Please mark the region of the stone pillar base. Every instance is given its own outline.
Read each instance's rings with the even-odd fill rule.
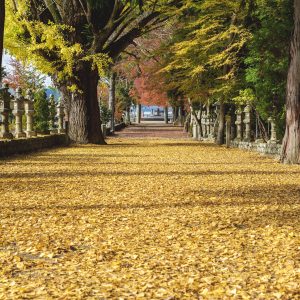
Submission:
[[[51,129],[50,131],[50,135],[53,135],[58,133],[58,130],[56,129]]]
[[[255,140],[255,143],[264,143],[266,142],[262,139],[259,139]]]
[[[15,138],[25,138],[26,136],[27,135],[23,132],[19,132],[21,133],[15,133]]]
[[[14,138],[12,133],[8,133],[10,132],[6,133],[0,133],[0,138],[5,139],[13,139]]]
[[[273,140],[270,140],[266,142],[269,144],[277,144],[277,141]]]
[[[27,138],[36,137],[37,135],[38,134],[34,131],[26,131],[26,136]]]

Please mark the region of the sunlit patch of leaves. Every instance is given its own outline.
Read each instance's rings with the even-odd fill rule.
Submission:
[[[300,277],[300,226],[299,222],[300,202],[300,166],[287,166],[279,164],[273,159],[262,157],[257,154],[184,140],[154,140],[115,139],[110,141],[108,146],[80,146],[43,152],[32,155],[0,161],[0,299],[204,299],[299,299]]]

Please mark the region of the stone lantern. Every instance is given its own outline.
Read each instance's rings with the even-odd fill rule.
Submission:
[[[207,138],[207,112],[203,112],[202,115],[202,127],[203,137],[206,138]]]
[[[5,84],[3,88],[0,89],[0,112],[2,120],[0,123],[1,124],[1,128],[0,137],[6,139],[12,139],[13,137],[12,133],[9,132],[9,114],[11,110],[10,106],[11,96],[9,92],[8,93],[9,88],[7,84]]]
[[[237,141],[241,141],[242,139],[242,110],[240,106],[235,112],[236,116],[236,120],[235,122],[237,131],[236,129],[236,136],[235,140]]]
[[[248,103],[244,109],[245,117],[243,122],[245,125],[245,132],[244,141],[246,142],[250,142],[251,140],[251,107]]]
[[[49,124],[50,134],[55,134],[57,133],[57,129],[55,127],[55,122],[57,107],[56,109],[55,99],[54,95],[51,94],[49,98],[49,106],[48,104],[50,115],[50,119]]]
[[[199,136],[199,125],[197,123],[196,119],[197,115],[195,116],[196,115],[192,115],[191,121],[192,127],[192,135],[193,139],[198,140]],[[198,114],[198,112],[195,112],[195,114]]]
[[[34,106],[34,99],[32,90],[28,90],[26,95],[25,102],[25,106],[24,104],[25,109],[26,121],[26,136],[29,137],[33,137],[37,135],[35,131],[33,129],[33,124]]]
[[[64,124],[64,119],[65,115],[64,106],[62,104],[61,98],[57,106],[57,110],[58,124],[58,133],[65,133]]]
[[[276,125],[275,120],[271,117],[269,118],[268,119],[269,123],[270,121],[271,127],[271,136],[269,141],[267,142],[273,144],[277,143],[277,138]]]
[[[26,135],[23,131],[22,116],[23,118],[24,112],[24,97],[22,96],[22,92],[21,88],[17,88],[16,93],[15,99],[13,102],[13,114],[15,117],[15,137],[17,138],[21,138],[26,137]]]

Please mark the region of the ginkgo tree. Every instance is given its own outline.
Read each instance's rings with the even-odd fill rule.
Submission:
[[[3,49],[4,31],[5,13],[5,0],[0,0],[0,80],[1,82],[2,72],[2,63]]]
[[[285,163],[300,164],[300,42],[299,44],[300,37],[300,0],[294,0],[294,30],[293,35],[291,40],[290,55],[290,64],[289,68],[287,81],[286,102],[286,127],[282,150],[281,161]]]
[[[6,31],[6,46],[12,54],[19,58],[27,57],[42,71],[51,75],[63,94],[68,113],[69,123],[69,135],[72,141],[83,143],[105,143],[102,136],[100,126],[99,107],[97,97],[97,87],[99,74],[103,73],[118,56],[123,51],[138,37],[156,27],[165,20],[164,11],[170,12],[172,6],[180,5],[180,0],[148,0],[143,1],[121,0],[88,0],[68,1],[62,0],[58,1],[46,0],[41,1],[22,0],[7,2],[8,19]]]
[[[178,31],[172,40],[164,47],[170,49],[171,56],[167,57],[163,72],[169,76],[182,93],[193,99],[198,98],[204,103],[217,101],[220,103],[219,126],[217,141],[221,145],[223,142],[225,104],[231,101],[233,95],[239,86],[239,75],[242,63],[241,54],[246,44],[252,36],[249,31],[244,25],[244,21],[251,1],[215,0],[205,0],[201,1],[186,1],[185,5],[178,9],[179,18],[184,24]]]

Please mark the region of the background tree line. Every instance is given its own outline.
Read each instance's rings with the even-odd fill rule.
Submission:
[[[135,88],[137,97],[148,97],[147,90],[153,90],[157,82],[173,102],[189,99],[193,102],[203,104],[220,103],[219,126],[217,141],[220,145],[223,141],[224,118],[227,108],[234,104],[240,105],[250,101],[264,122],[272,114],[283,137],[282,162],[300,163],[300,108],[299,83],[300,79],[299,24],[299,0],[173,0],[125,1],[118,0],[61,1],[56,2],[23,0],[17,2],[7,0],[6,5],[6,19],[5,44],[10,53],[21,59],[29,58],[34,65],[45,73],[50,75],[63,95],[67,107],[70,127],[69,137],[76,142],[85,143],[104,143],[100,128],[100,113],[97,95],[97,88],[100,76],[110,76],[113,65],[131,57],[135,57],[135,66],[138,70],[136,78],[129,78]],[[160,33],[167,28],[168,34],[159,39],[154,50],[148,45],[153,39],[150,32]],[[0,35],[3,30],[4,10],[4,1],[0,1],[1,9]]]

